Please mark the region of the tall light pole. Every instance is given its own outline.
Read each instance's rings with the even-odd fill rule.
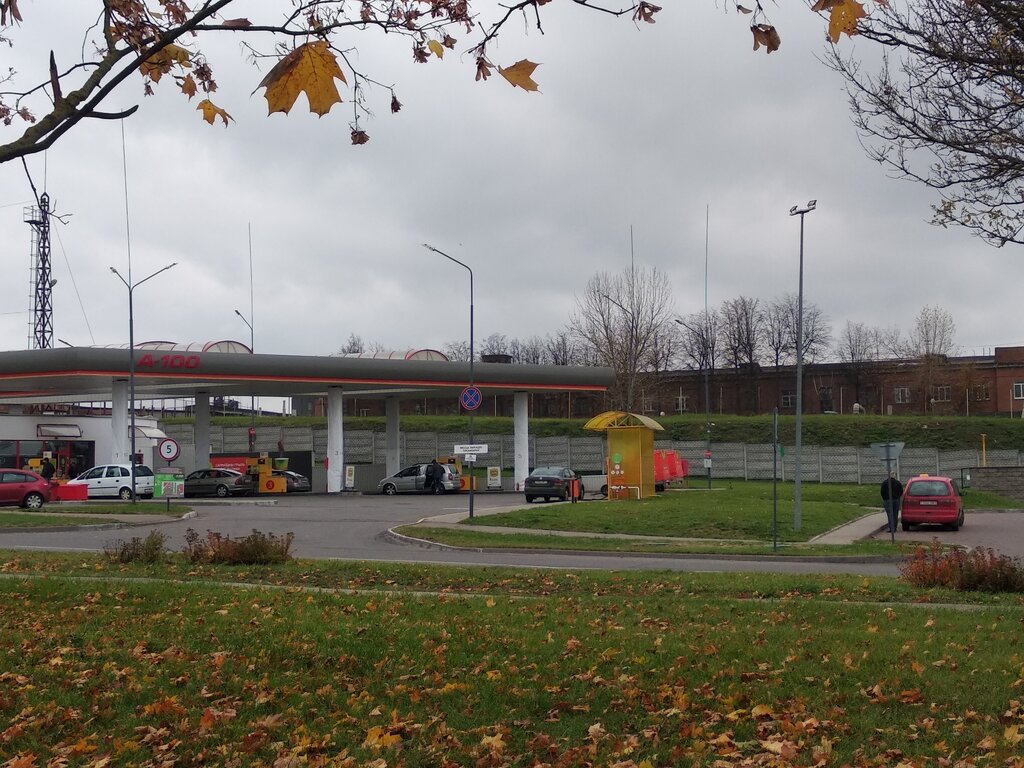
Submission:
[[[804,346],[803,331],[803,274],[804,252],[804,219],[806,214],[816,209],[816,200],[812,199],[804,206],[795,205],[790,210],[790,216],[800,215],[798,306],[796,328],[796,393],[794,479],[794,494],[793,527],[795,531],[801,530],[801,485],[802,433],[803,350]]]
[[[710,369],[713,364],[711,357],[710,320],[706,307],[703,321],[704,325],[703,334],[702,366],[704,390],[705,418],[705,458],[709,459],[711,451],[710,393],[709,380]],[[706,475],[707,485],[711,489],[711,469],[709,465]],[[685,327],[685,323],[676,317],[675,322]]]
[[[175,262],[164,267],[136,282],[127,281],[116,268],[111,266],[110,271],[117,276],[128,289],[129,317],[129,375],[130,397],[130,460],[131,492],[133,505],[136,500],[136,480],[135,465],[136,443],[135,394],[134,327],[133,300],[134,290],[140,285],[175,266]]]
[[[255,446],[256,422],[256,417],[255,394],[253,393],[251,397],[251,423],[249,435],[249,451],[252,452]],[[254,330],[252,322],[248,319],[237,309],[234,309],[235,314],[239,316],[248,327],[250,331],[250,352],[254,354]]]
[[[474,281],[472,269],[466,264],[459,260],[452,257],[429,244],[424,243],[423,247],[440,255],[452,262],[468,270],[470,280],[469,327],[469,341],[470,345],[469,356],[469,387],[474,387],[474,359],[475,355],[474,342]],[[474,491],[473,462],[470,462],[469,495],[469,517],[474,518]],[[473,415],[475,410],[469,409],[469,438],[471,444],[475,442]]]

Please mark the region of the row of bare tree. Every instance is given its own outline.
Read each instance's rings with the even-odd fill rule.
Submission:
[[[598,273],[589,280],[564,328],[542,337],[536,335],[521,339],[494,332],[485,338],[475,352],[480,356],[503,355],[515,363],[567,365],[604,365],[615,370],[617,383],[611,397],[617,406],[630,410],[636,405],[646,377],[677,368],[713,371],[720,368],[751,369],[764,364],[779,368],[796,360],[798,297],[788,293],[777,299],[765,300],[742,296],[724,301],[716,308],[680,316],[676,311],[668,277],[658,269],[630,267],[617,274]],[[854,366],[885,358],[915,359],[951,354],[955,348],[955,324],[948,312],[938,307],[923,307],[906,337],[899,328],[878,328],[849,320],[835,337],[828,318],[816,304],[804,303],[802,320],[803,358],[807,363],[831,358]],[[468,361],[470,351],[468,341],[451,341],[442,348],[451,360]],[[353,334],[339,352],[347,353],[368,351],[361,338]],[[372,344],[369,351],[383,349],[379,344]]]

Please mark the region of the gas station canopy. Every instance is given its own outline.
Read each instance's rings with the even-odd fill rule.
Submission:
[[[197,350],[136,349],[133,359],[136,399],[185,398],[200,394],[212,396],[318,396],[340,387],[346,396],[365,398],[401,397],[456,398],[470,382],[470,363],[427,360],[227,353]],[[0,404],[110,401],[114,382],[130,379],[129,349],[70,347],[64,348],[0,352]],[[615,381],[611,368],[490,363],[474,363],[472,380],[487,396],[528,392],[604,392]]]

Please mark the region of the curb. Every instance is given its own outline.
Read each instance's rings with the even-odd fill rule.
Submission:
[[[905,557],[881,555],[821,556],[799,555],[750,555],[726,553],[666,553],[644,552],[614,552],[605,550],[545,549],[511,547],[507,548],[462,547],[434,542],[401,534],[391,528],[378,535],[384,540],[402,546],[411,546],[430,550],[473,553],[550,554],[589,556],[600,556],[613,558],[634,557],[653,559],[752,561],[750,562],[792,562],[854,564],[901,563]]]
[[[136,522],[128,521],[117,521],[109,523],[70,525],[5,528],[0,528],[0,533],[29,533],[66,532],[80,530],[96,531],[125,529],[137,527],[152,526],[197,518],[197,513],[193,510],[178,517],[170,517],[165,520],[153,520]]]

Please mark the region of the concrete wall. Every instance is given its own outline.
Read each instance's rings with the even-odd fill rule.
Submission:
[[[1018,466],[1006,466],[1002,467],[977,467],[971,470],[971,477],[970,488],[994,492],[1012,498],[1024,501],[1024,467]]]

